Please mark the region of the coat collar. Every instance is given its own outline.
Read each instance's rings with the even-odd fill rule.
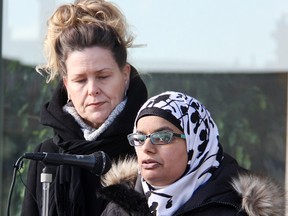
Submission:
[[[245,211],[249,216],[266,215],[284,215],[285,209],[285,191],[274,181],[266,176],[256,174],[245,170],[238,166],[237,162],[226,154],[220,169],[215,174],[206,184],[199,188],[191,198],[180,210],[182,212],[186,212],[191,210],[202,204],[210,202],[226,203],[240,211]],[[115,185],[124,183],[130,187],[136,189],[135,193],[144,194],[141,185],[140,178],[137,179],[138,174],[137,169],[137,162],[135,158],[125,158],[124,160],[112,165],[112,167],[106,175],[102,179],[104,186]],[[115,196],[112,200],[107,197],[105,198],[114,202]]]

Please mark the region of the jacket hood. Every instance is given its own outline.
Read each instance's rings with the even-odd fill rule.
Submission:
[[[265,216],[263,215],[276,216],[285,215],[285,208],[286,204],[285,197],[285,193],[283,189],[277,183],[267,176],[249,173],[244,174],[239,174],[239,176],[233,179],[232,184],[233,187],[236,191],[242,198],[242,209],[244,209],[249,216]]]
[[[246,211],[249,216],[278,216],[285,215],[285,209],[286,203],[285,196],[285,192],[280,185],[276,183],[273,179],[263,175],[259,175],[251,172],[247,172],[239,174],[234,177],[231,183],[232,186],[242,199],[241,208]],[[122,184],[129,185],[130,188],[134,188],[136,181],[138,173],[137,164],[137,160],[135,157],[129,158],[127,157],[117,163],[113,163],[111,168],[108,173],[102,176],[102,185],[106,187],[110,187],[112,185],[117,185]],[[111,201],[115,202],[114,198],[110,197]],[[109,200],[109,196],[105,198]]]
[[[144,195],[134,190],[135,183],[137,178],[137,163],[135,157],[126,158],[118,163],[114,163],[108,173],[103,176],[101,180],[102,185],[106,187],[97,190],[97,194],[101,197],[112,202],[109,207],[114,210],[112,211],[106,209],[101,215],[131,215],[144,216],[151,215],[148,206],[146,199]]]

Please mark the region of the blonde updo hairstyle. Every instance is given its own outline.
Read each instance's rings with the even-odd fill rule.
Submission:
[[[103,0],[77,0],[72,4],[65,4],[59,7],[50,18],[48,21],[48,28],[46,37],[44,43],[44,53],[47,60],[46,65],[37,66],[36,69],[39,73],[45,72],[48,74],[47,83],[59,76],[63,79],[67,74],[65,62],[69,54],[74,51],[80,51],[86,48],[96,46],[109,49],[111,52],[121,70],[127,62],[127,48],[132,46],[133,36],[128,34],[128,27],[124,16],[118,8],[110,2],[106,2]]]

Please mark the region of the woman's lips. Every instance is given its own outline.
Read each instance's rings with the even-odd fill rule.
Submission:
[[[96,103],[92,103],[88,104],[88,106],[97,108],[98,107],[102,106],[105,102],[94,102]]]
[[[156,160],[145,160],[143,161],[142,162],[142,168],[145,169],[154,169],[160,166],[160,162],[159,164]]]

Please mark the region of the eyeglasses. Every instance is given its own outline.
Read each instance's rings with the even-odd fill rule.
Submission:
[[[180,134],[174,133],[170,131],[160,131],[148,135],[137,133],[133,133],[128,135],[127,137],[130,145],[133,146],[139,146],[143,145],[146,139],[149,138],[150,138],[151,143],[155,145],[161,145],[170,144],[172,141],[173,137],[176,137],[184,139],[186,138],[184,134]]]

